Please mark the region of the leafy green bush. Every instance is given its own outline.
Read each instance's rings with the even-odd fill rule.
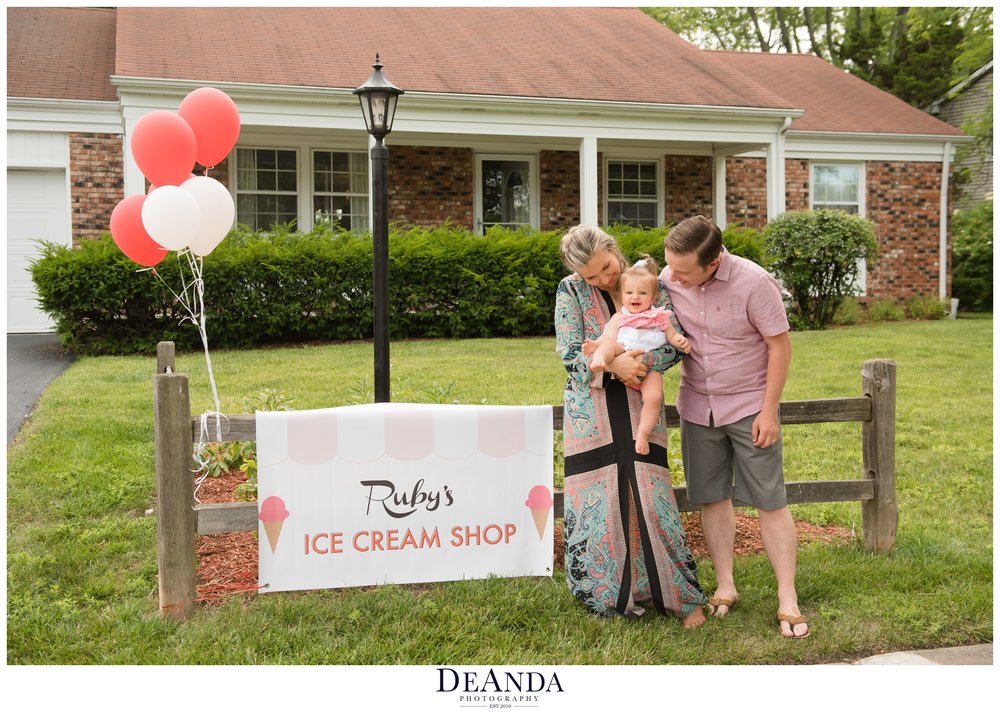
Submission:
[[[864,319],[864,312],[862,307],[858,300],[854,298],[848,297],[841,302],[836,311],[832,320],[832,323],[839,326],[847,326],[856,325],[862,323]]]
[[[960,309],[974,311],[992,311],[993,289],[993,247],[992,243],[993,229],[993,201],[985,201],[972,208],[955,213],[952,223],[952,296],[959,299]]]
[[[904,319],[904,313],[902,308],[894,301],[887,299],[877,299],[870,302],[867,306],[866,310],[865,321],[873,323],[888,321],[898,321]]]
[[[769,223],[762,233],[767,242],[768,266],[794,299],[794,321],[812,328],[823,328],[831,322],[842,300],[853,293],[859,277],[859,260],[864,259],[870,265],[877,248],[873,225],[867,219],[840,211],[818,210],[814,211],[793,211],[782,214]]]
[[[732,254],[746,258],[762,266],[767,267],[766,241],[761,230],[743,226],[739,223],[733,223],[725,228],[722,233],[723,243],[728,251]]]
[[[948,311],[946,303],[934,296],[918,296],[906,300],[905,306],[907,315],[912,319],[925,320],[935,320],[944,318]]]
[[[210,348],[235,348],[290,341],[363,339],[372,337],[373,322],[371,237],[318,227],[305,235],[281,228],[265,234],[238,227],[204,261],[206,323]],[[515,336],[551,334],[556,284],[566,274],[558,258],[558,242],[562,233],[494,230],[484,237],[448,226],[389,231],[390,338]],[[46,242],[31,269],[42,308],[53,316],[64,346],[77,352],[117,354],[154,352],[157,341],[173,340],[182,351],[200,348],[198,330],[180,321],[185,315],[170,290],[179,291],[185,266],[172,254],[155,268],[163,282],[125,257],[107,235],[82,241],[77,250]],[[643,252],[662,243],[662,238],[638,234],[628,239]]]
[[[206,328],[210,348],[243,348],[262,344],[314,340],[355,340],[373,337],[372,252],[370,236],[334,230],[324,224],[303,235],[285,225],[260,233],[239,225],[204,261]],[[550,335],[556,287],[566,272],[559,259],[558,244],[564,232],[491,229],[484,237],[447,224],[436,228],[391,229],[389,237],[390,338],[463,338]],[[105,236],[83,240],[77,249],[45,242],[32,271],[42,309],[52,315],[64,346],[76,352],[99,354],[153,353],[159,340],[173,340],[181,350],[201,349],[198,330],[182,320],[187,314],[171,291],[180,293],[183,280],[192,280],[186,262],[172,254],[152,270],[138,268]],[[662,262],[663,240],[668,228],[645,229],[617,226],[610,228],[627,258],[634,261],[647,252]],[[747,230],[733,230],[733,253],[752,253],[759,238]]]

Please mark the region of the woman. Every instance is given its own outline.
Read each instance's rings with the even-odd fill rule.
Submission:
[[[564,505],[565,566],[569,591],[595,613],[638,617],[650,601],[658,611],[675,615],[692,629],[705,621],[702,606],[708,603],[697,580],[695,566],[684,535],[670,481],[666,450],[667,439],[662,415],[649,440],[649,454],[636,454],[634,438],[641,409],[641,392],[626,385],[637,385],[649,368],[662,372],[684,357],[669,343],[644,355],[638,350],[618,355],[607,364],[607,373],[593,374],[581,347],[585,339],[598,340],[611,316],[620,309],[619,278],[627,264],[615,240],[597,227],[580,225],[561,238],[560,253],[564,265],[574,272],[560,282],[556,296],[555,323],[557,348],[568,373],[564,396],[564,432],[565,466]],[[656,305],[670,308],[666,290],[659,284]]]

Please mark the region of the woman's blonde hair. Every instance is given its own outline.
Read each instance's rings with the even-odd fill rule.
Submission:
[[[621,269],[625,271],[627,263],[615,239],[598,227],[589,225],[578,225],[567,232],[560,241],[560,258],[566,268],[574,272],[585,266],[598,251],[607,250],[618,259]]]

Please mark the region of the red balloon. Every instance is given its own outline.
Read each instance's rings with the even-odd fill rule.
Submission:
[[[178,185],[189,178],[196,159],[197,143],[194,132],[189,124],[177,114],[169,111],[158,110],[142,116],[134,127],[131,139],[131,150],[137,165],[148,180],[155,186]]]
[[[192,128],[197,140],[197,162],[209,168],[216,166],[225,158],[236,144],[240,131],[240,116],[236,105],[228,95],[221,91],[212,87],[203,87],[190,92],[179,106],[178,113]]]
[[[114,242],[128,258],[143,266],[150,267],[157,265],[167,255],[167,251],[158,244],[150,237],[143,224],[141,216],[141,211],[146,195],[132,195],[119,202],[113,211],[110,220],[110,228]]]

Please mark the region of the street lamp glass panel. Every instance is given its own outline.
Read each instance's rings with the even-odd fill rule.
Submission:
[[[372,94],[371,100],[372,125],[378,130],[384,131],[386,126],[386,96],[383,94]]]

